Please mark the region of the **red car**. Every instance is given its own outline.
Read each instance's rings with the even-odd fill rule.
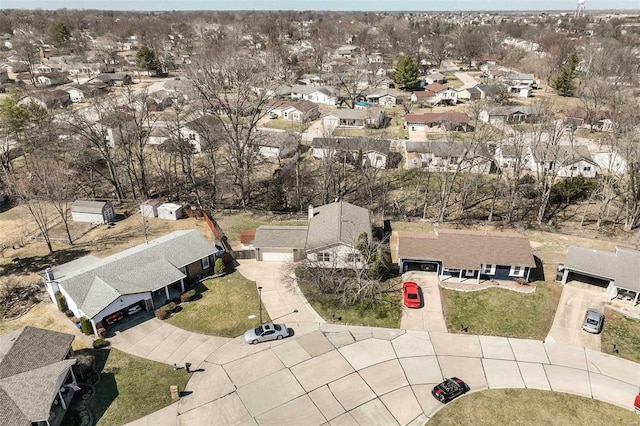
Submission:
[[[405,306],[409,308],[420,308],[422,304],[421,294],[420,293],[418,284],[414,282],[403,282],[403,298]]]

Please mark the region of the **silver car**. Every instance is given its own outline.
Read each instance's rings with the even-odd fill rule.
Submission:
[[[289,330],[285,324],[279,324],[267,323],[261,325],[254,329],[251,329],[245,332],[244,337],[246,343],[255,344],[262,342],[273,340],[279,340],[290,335]]]
[[[601,332],[603,327],[604,319],[605,317],[603,313],[597,309],[589,308],[586,312],[582,327],[583,330],[592,333],[597,334]]]

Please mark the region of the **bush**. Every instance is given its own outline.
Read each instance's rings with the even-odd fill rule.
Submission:
[[[72,312],[71,310],[67,309],[64,313],[66,316],[70,318],[74,316],[73,310]]]
[[[63,294],[59,291],[56,291],[55,296],[58,307],[60,311],[65,312],[69,309],[68,306],[66,299]]]
[[[92,334],[93,330],[90,320],[86,317],[81,317],[80,319],[81,329],[84,334],[88,335]]]
[[[196,291],[192,289],[182,294],[180,298],[181,303],[187,302],[191,300],[192,300],[196,293]]]
[[[157,319],[163,320],[167,318],[168,318],[169,315],[167,311],[162,308],[158,308],[160,309],[155,310],[155,315]]]
[[[110,343],[103,338],[101,337],[93,341],[93,348],[95,348],[96,349],[105,347],[109,345],[109,344]]]
[[[214,274],[219,275],[226,273],[226,265],[221,257],[215,260],[214,269]]]
[[[162,307],[163,310],[168,314],[172,312],[176,309],[177,305],[175,304],[177,303],[171,302]]]

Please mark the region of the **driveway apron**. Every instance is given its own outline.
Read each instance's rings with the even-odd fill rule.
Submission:
[[[404,274],[402,278],[403,282],[410,281],[414,281],[421,287],[423,295],[424,306],[418,309],[410,309],[403,306],[400,329],[408,330],[417,330],[447,333],[446,324],[444,318],[440,296],[439,280],[436,272],[411,271]]]

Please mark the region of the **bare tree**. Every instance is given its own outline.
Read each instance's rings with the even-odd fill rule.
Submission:
[[[222,133],[220,137],[225,144],[224,159],[229,168],[235,184],[239,191],[239,198],[244,207],[251,199],[252,172],[258,159],[258,152],[255,146],[258,122],[266,113],[266,105],[270,98],[269,89],[273,89],[274,76],[278,75],[278,70],[271,66],[268,58],[244,57],[229,55],[225,52],[216,52],[206,59],[200,58],[188,69],[188,78],[211,114],[220,121]]]

